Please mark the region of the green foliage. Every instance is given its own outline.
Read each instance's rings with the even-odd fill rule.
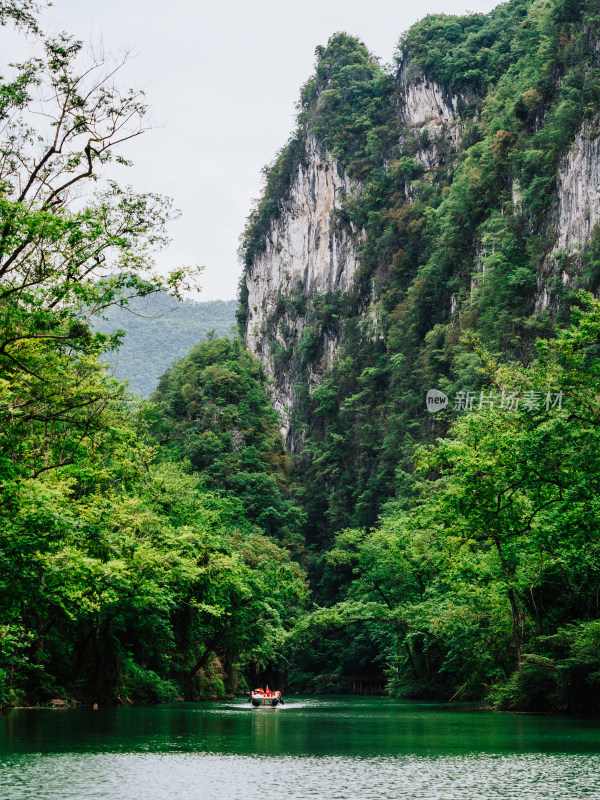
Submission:
[[[369,639],[386,659],[391,689],[402,694],[477,697],[488,695],[499,708],[540,710],[600,710],[598,643],[598,593],[600,589],[600,531],[597,524],[600,471],[599,394],[600,303],[583,298],[584,310],[576,314],[574,324],[555,339],[538,343],[538,358],[527,367],[516,364],[500,366],[481,351],[481,367],[497,397],[495,405],[464,413],[455,420],[450,436],[418,451],[417,462],[420,475],[410,507],[390,506],[377,530],[342,531],[326,557],[330,564],[352,572],[353,580],[341,585],[340,598],[331,608],[317,611],[299,625],[296,634],[299,643],[349,625],[368,625]],[[511,410],[499,406],[501,392],[516,390],[520,404]],[[563,392],[564,405],[545,408],[545,393]],[[527,404],[527,397],[538,391],[537,407]]]
[[[531,4],[530,0],[514,0],[500,5],[489,14],[470,14],[459,17],[440,14],[430,15],[409,30],[400,40],[398,62],[405,61],[413,72],[421,71],[451,90],[469,88],[476,91],[484,90],[490,82],[500,77],[511,63],[515,36],[523,24]],[[529,44],[535,44],[531,38]]]
[[[147,668],[143,668],[137,664],[133,658],[123,660],[121,667],[122,671],[122,683],[121,690],[124,696],[131,700],[141,702],[166,702],[176,700],[178,693],[178,687],[175,681],[165,679],[155,672]]]
[[[228,443],[236,454],[238,427],[247,444],[226,464],[229,491],[213,491],[223,473],[195,475],[183,461],[184,442],[164,441],[162,452],[151,433],[170,430],[173,418],[162,419],[158,407],[132,401],[122,385],[107,375],[101,360],[121,335],[91,329],[90,318],[106,309],[154,293],[187,289],[190,272],[178,269],[165,278],[153,273],[151,255],[164,241],[170,203],[154,195],[138,195],[102,178],[102,166],[112,160],[124,163],[114,147],[144,131],[145,108],[139,93],[120,91],[98,63],[82,65],[82,44],[64,36],[51,40],[40,33],[42,57],[13,67],[14,75],[0,86],[0,115],[3,121],[0,164],[0,704],[43,703],[59,695],[87,702],[154,701],[228,693],[244,683],[239,674],[281,659],[285,635],[306,599],[305,575],[289,554],[266,535],[266,528],[280,538],[296,512],[283,497],[285,456],[256,366],[237,341],[213,339],[193,352],[192,362],[202,373],[200,393],[186,383],[171,404],[188,412],[200,398],[217,417],[196,434],[194,444],[204,467]],[[36,32],[33,3],[2,4],[0,23],[14,22]],[[47,99],[43,114],[57,120],[47,131],[30,128],[38,110],[32,97],[38,92]],[[92,199],[89,182],[104,188]]]
[[[259,364],[244,347],[240,340],[215,339],[199,344],[164,375],[153,398],[162,412],[155,424],[153,432],[162,445],[165,459],[188,460],[193,470],[203,476],[208,487],[233,495],[242,505],[245,514],[271,536],[290,543],[301,544],[299,529],[302,523],[302,515],[298,506],[289,499],[286,484],[289,463],[278,428],[278,420],[266,394],[266,382]]]
[[[118,146],[145,131],[147,111],[141,91],[120,91],[113,81],[116,68],[92,58],[87,64],[82,43],[64,35],[53,38],[34,30],[40,55],[13,67],[2,85],[0,156],[0,414],[3,426],[0,462],[9,473],[30,476],[74,461],[87,438],[101,437],[109,405],[123,401],[123,390],[100,374],[95,359],[118,340],[118,336],[92,331],[89,317],[116,302],[126,304],[130,298],[170,288],[175,294],[188,286],[195,270],[178,269],[163,278],[153,270],[152,254],[167,241],[165,225],[172,216],[170,200],[151,193],[141,195],[106,178],[103,170],[109,162],[125,163]],[[3,6],[2,23],[12,20],[31,29],[29,2]],[[56,121],[38,130],[32,124],[39,119]]]
[[[62,686],[80,699],[167,700],[180,693],[195,697],[195,676],[219,654],[229,668],[276,659],[290,610],[303,600],[305,590],[301,571],[285,553],[248,522],[239,501],[219,498],[175,463],[152,464],[152,450],[143,446],[144,424],[119,415],[114,422],[113,433],[97,451],[92,445],[68,468],[49,472],[37,479],[5,481],[2,488],[3,523],[0,532],[2,560],[1,613],[8,626],[1,640],[4,702],[23,696],[40,703]]]
[[[317,62],[314,77],[308,80],[301,90],[301,110],[298,118],[301,129],[321,142],[332,155],[355,172],[366,166],[360,159],[374,158],[376,162],[389,150],[397,133],[389,107],[389,99],[393,85],[390,76],[386,75],[362,42],[344,33],[338,33],[331,37],[326,47],[316,48]]]

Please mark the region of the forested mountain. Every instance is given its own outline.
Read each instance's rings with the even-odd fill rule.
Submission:
[[[37,40],[40,57],[14,66],[0,86],[0,548],[0,706],[62,698],[85,703],[207,698],[244,690],[259,675],[287,674],[292,689],[345,689],[350,675],[383,677],[396,696],[484,700],[500,708],[600,711],[600,233],[600,19],[592,0],[512,0],[487,15],[429,16],[401,37],[395,67],[387,72],[359,40],[340,32],[318,49],[315,73],[302,88],[297,130],[267,172],[264,194],[251,214],[243,241],[244,271],[237,317],[244,339],[208,337],[201,306],[175,305],[197,279],[185,268],[160,276],[152,270],[154,250],[165,242],[170,202],[154,194],[138,194],[104,177],[104,164],[121,159],[119,143],[143,131],[147,112],[142,93],[116,90],[111,66],[84,62],[81,42],[40,32],[35,3],[18,0],[0,6],[0,21]],[[152,401],[140,402],[106,372],[103,362],[138,318],[140,366],[148,374],[162,351],[170,351]],[[53,106],[53,130],[37,130],[38,95]],[[153,297],[154,308],[176,310],[149,323],[136,304]],[[196,319],[188,346],[165,320],[187,320]],[[129,355],[120,364],[131,380],[138,366]],[[126,295],[135,313],[115,310]],[[191,351],[172,364],[178,345]],[[106,314],[102,330],[88,323]]]
[[[499,704],[575,707],[578,693],[596,702],[598,607],[596,426],[596,381],[588,359],[598,351],[597,308],[580,290],[598,290],[600,197],[600,33],[597,3],[580,0],[511,0],[487,14],[431,15],[401,36],[394,68],[387,72],[359,40],[340,32],[316,50],[316,72],[301,89],[298,128],[267,172],[264,194],[250,216],[244,239],[245,266],[238,318],[249,349],[259,357],[273,381],[273,401],[283,417],[287,447],[295,454],[297,495],[304,506],[313,585],[324,610],[314,613],[296,663],[298,685],[314,674],[348,674],[385,668],[398,692],[480,697],[496,685]],[[450,399],[444,411],[428,413],[425,396],[431,388]],[[568,335],[553,341],[577,307],[585,310]]]
[[[546,336],[566,318],[577,288],[597,288],[596,223],[600,217],[597,134],[600,88],[595,6],[579,2],[512,0],[486,15],[428,17],[401,37],[394,73],[385,72],[360,41],[339,33],[317,52],[316,74],[302,88],[298,129],[269,171],[264,195],[251,216],[245,235],[245,267],[239,316],[249,348],[259,356],[275,383],[274,400],[285,417],[289,449],[302,453],[303,474],[312,488],[309,541],[331,542],[331,532],[350,524],[371,525],[387,499],[406,494],[414,445],[444,433],[448,423],[426,413],[424,393],[435,386],[449,394],[462,390],[479,390],[482,380],[468,340],[475,335],[496,358],[527,361],[533,356],[536,336]]]
[[[156,389],[160,376],[177,360],[186,355],[193,346],[211,334],[217,337],[226,337],[234,332],[237,301],[213,301],[197,302],[187,299],[179,300],[167,292],[161,292],[132,302],[126,306],[115,305],[105,309],[102,315],[94,318],[94,329],[108,334],[116,330],[126,331],[117,350],[107,353],[106,358],[118,380],[128,381],[130,392],[146,398]]]
[[[274,539],[297,550],[302,542],[300,531],[303,518],[300,508],[285,495],[292,460],[285,452],[278,426],[278,418],[269,400],[261,367],[239,340],[216,339],[195,346],[187,356],[175,364],[161,379],[153,399],[160,412],[153,427],[154,436],[162,445],[161,457],[169,461],[187,461],[194,472],[201,474],[207,487],[235,497],[240,502],[244,515]]]

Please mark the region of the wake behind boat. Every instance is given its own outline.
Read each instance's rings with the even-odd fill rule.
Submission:
[[[268,684],[265,691],[262,687],[252,691],[249,700],[255,708],[263,706],[272,707],[276,707],[284,704],[280,691],[274,691],[270,690]]]

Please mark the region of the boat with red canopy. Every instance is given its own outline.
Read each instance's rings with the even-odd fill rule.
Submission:
[[[259,688],[252,691],[249,700],[255,708],[263,706],[272,707],[276,707],[284,704],[280,691],[276,691],[270,690],[268,684],[265,689]]]

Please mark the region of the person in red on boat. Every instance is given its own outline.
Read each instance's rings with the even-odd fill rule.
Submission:
[[[261,705],[272,705],[274,708],[278,705],[283,705],[283,701],[280,691],[271,690],[269,686],[267,685],[265,690],[261,687],[250,692],[249,702],[253,705],[257,707]]]

